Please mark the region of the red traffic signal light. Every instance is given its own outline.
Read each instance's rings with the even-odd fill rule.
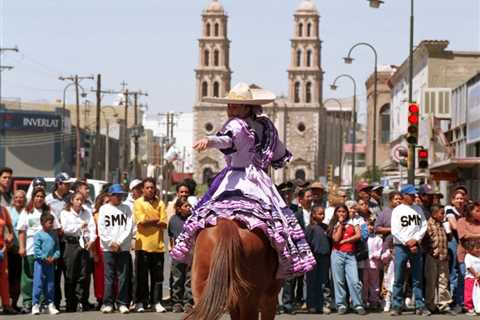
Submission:
[[[417,144],[418,133],[419,113],[419,105],[415,103],[411,103],[408,107],[409,114],[408,115],[408,127],[407,142],[410,144]]]
[[[428,167],[428,159],[429,157],[428,150],[424,149],[419,149],[418,152],[418,164],[420,169],[427,169]]]

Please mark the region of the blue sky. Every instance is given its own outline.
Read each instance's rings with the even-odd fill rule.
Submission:
[[[2,46],[18,46],[21,53],[5,53],[2,58],[4,64],[12,65],[16,68],[3,74],[3,95],[28,100],[53,100],[60,99],[64,84],[57,79],[59,75],[103,73],[104,89],[120,89],[120,84],[124,79],[131,89],[141,89],[150,92],[147,101],[151,112],[163,112],[169,110],[190,111],[194,101],[194,70],[198,62],[197,39],[201,29],[200,13],[210,0],[169,1],[165,0],[0,0],[0,33]],[[323,43],[322,64],[325,74],[324,97],[346,96],[351,94],[351,84],[342,81],[337,92],[330,91],[328,84],[338,75],[345,72],[352,74],[361,87],[360,96],[365,94],[364,81],[373,69],[373,55],[365,48],[358,48],[353,55],[357,59],[353,65],[345,65],[341,59],[355,42],[368,41],[378,49],[379,64],[400,64],[408,54],[409,0],[387,0],[381,9],[370,9],[366,0],[317,0],[316,4],[321,16],[320,32]],[[229,15],[229,37],[231,41],[231,67],[234,72],[232,82],[244,81],[258,83],[278,94],[287,92],[287,69],[290,62],[290,39],[293,29],[293,14],[301,0],[220,0]],[[416,0],[415,42],[425,39],[448,40],[452,50],[480,50],[480,12],[478,0]],[[93,82],[83,82],[86,87],[93,86]]]

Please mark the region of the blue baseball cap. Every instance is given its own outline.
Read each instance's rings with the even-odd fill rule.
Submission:
[[[39,186],[46,187],[47,185],[47,184],[44,178],[42,177],[37,177],[32,180],[32,184],[34,188]]]
[[[57,174],[55,178],[55,183],[71,183],[75,182],[76,179],[73,178],[68,175],[67,173],[63,172],[58,174]]]
[[[413,195],[417,194],[417,190],[416,189],[413,185],[409,184],[405,184],[407,185],[403,185],[400,192],[402,194],[408,194]]]
[[[114,184],[108,188],[108,193],[112,194],[116,194],[123,195],[127,194],[127,192],[125,192],[120,184]]]

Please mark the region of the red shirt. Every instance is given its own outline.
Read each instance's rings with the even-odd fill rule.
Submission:
[[[0,250],[3,249],[4,245],[4,241],[5,235],[6,226],[11,226],[12,224],[12,222],[9,214],[6,208],[0,206]]]
[[[353,253],[355,250],[355,243],[351,242],[341,244],[340,245],[339,242],[335,243],[334,242],[333,249],[343,252],[348,253]],[[355,235],[355,228],[352,224],[348,224],[343,227],[343,233],[341,241],[352,237]]]

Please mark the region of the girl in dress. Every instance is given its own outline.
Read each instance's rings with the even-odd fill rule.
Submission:
[[[227,110],[228,120],[216,136],[209,136],[196,142],[193,147],[199,152],[213,147],[224,153],[227,165],[214,179],[208,191],[192,211],[192,215],[185,223],[183,232],[179,235],[172,251],[172,258],[181,262],[190,262],[195,239],[199,231],[209,226],[216,225],[218,218],[237,220],[251,230],[258,228],[263,231],[278,254],[279,264],[276,277],[281,279],[304,273],[312,269],[315,262],[303,233],[293,213],[278,192],[267,173],[268,167],[281,168],[290,160],[291,155],[279,139],[277,130],[271,120],[261,114],[262,110],[260,106],[274,101],[275,95],[256,86],[240,83],[232,89],[226,98],[213,98],[205,99],[206,102],[228,105]]]

